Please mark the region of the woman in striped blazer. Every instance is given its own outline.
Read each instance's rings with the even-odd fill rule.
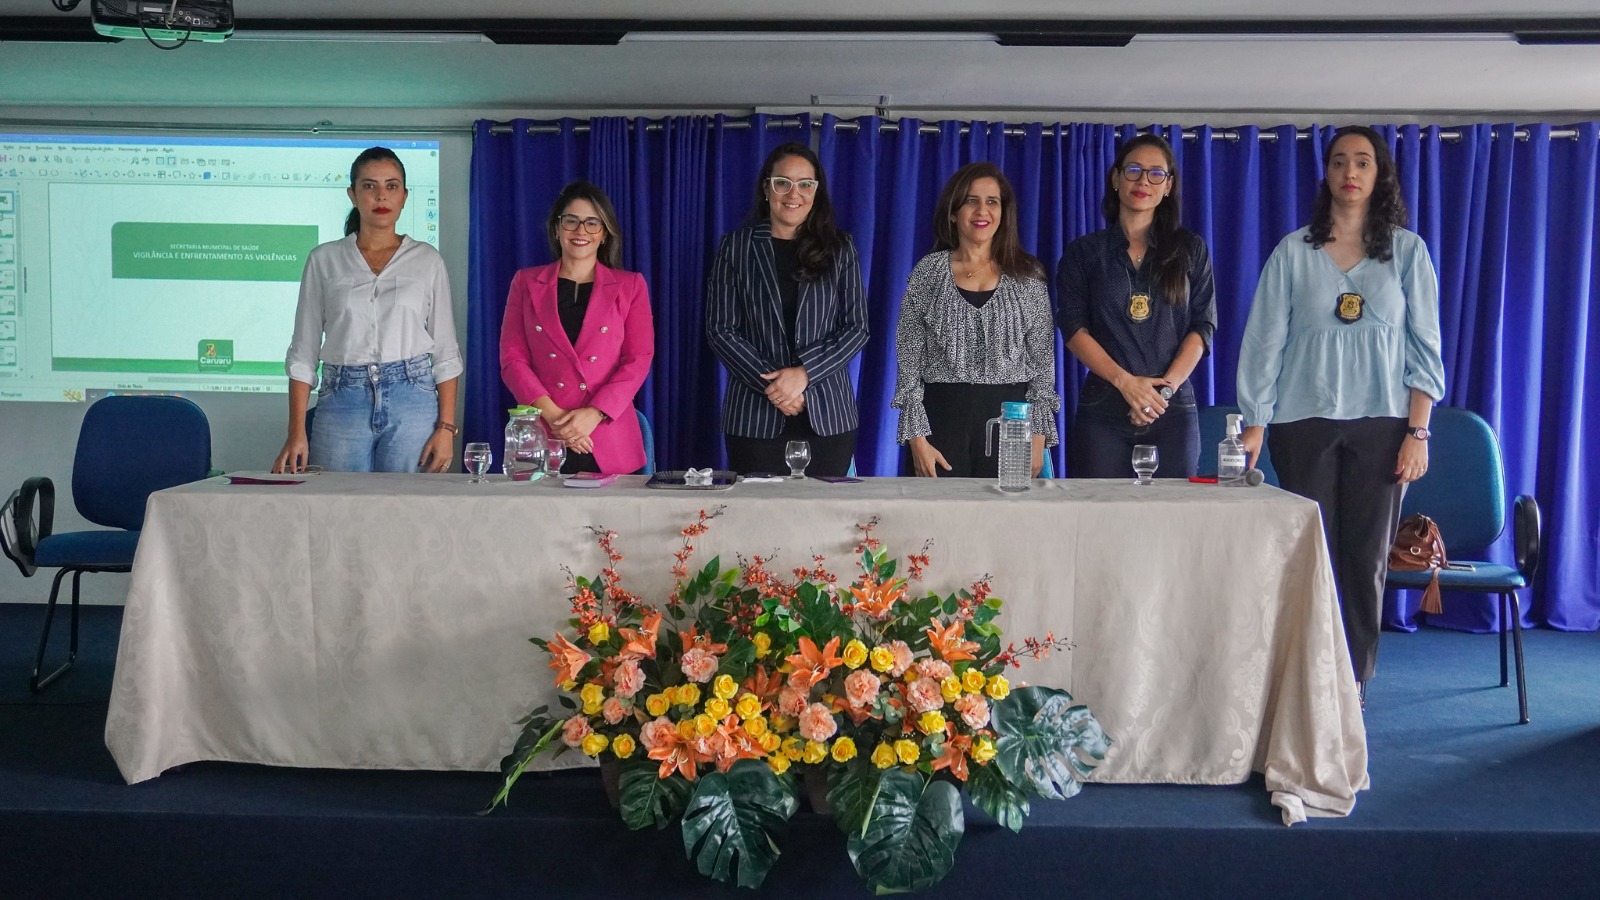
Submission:
[[[788,440],[808,440],[811,450],[810,474],[843,476],[849,468],[855,451],[858,409],[848,365],[868,341],[867,309],[857,253],[849,235],[837,228],[819,160],[805,145],[791,142],[777,147],[766,159],[757,182],[756,203],[748,224],[724,236],[713,262],[707,284],[706,325],[708,344],[730,373],[721,416],[730,468],[742,474],[785,471],[784,450]]]

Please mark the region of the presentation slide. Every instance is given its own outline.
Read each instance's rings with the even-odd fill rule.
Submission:
[[[311,248],[343,236],[350,162],[374,140],[0,134],[0,400],[79,402],[110,392],[285,392],[284,366],[301,274]],[[404,161],[410,194],[397,230],[437,247],[439,214],[438,141],[382,141]]]

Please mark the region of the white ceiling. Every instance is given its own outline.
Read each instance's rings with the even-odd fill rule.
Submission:
[[[1093,120],[1277,123],[1358,117],[1391,121],[1570,120],[1594,118],[1600,108],[1600,45],[1524,46],[1511,41],[1416,39],[1216,39],[1136,42],[1117,48],[1004,47],[989,43],[799,41],[785,42],[627,43],[616,46],[509,46],[484,43],[337,43],[234,41],[163,52],[136,40],[119,44],[0,42],[0,105],[54,115],[64,106],[343,108],[431,109],[436,120],[561,111],[851,108],[884,105],[893,115],[993,111],[1013,121],[1069,114]],[[442,6],[463,19],[504,17],[817,20],[859,18],[1113,18],[1117,19],[1338,18],[1363,23],[1395,20],[1396,0],[1346,0],[1334,9],[1292,0],[1093,0],[1073,3],[1054,0],[923,0],[896,3],[867,0],[676,0],[672,3],[631,0],[385,0],[235,0],[239,19],[432,18]],[[1592,0],[1424,0],[1401,5],[1407,18],[1597,17]],[[74,14],[56,13],[48,0],[0,0],[0,17],[39,16],[85,19],[89,0]]]

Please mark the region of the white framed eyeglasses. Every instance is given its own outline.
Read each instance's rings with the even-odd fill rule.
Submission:
[[[768,178],[768,184],[773,192],[780,195],[785,195],[798,188],[801,194],[813,195],[820,185],[819,180],[810,178],[795,180],[780,176],[773,176]]]
[[[568,214],[563,214],[558,219],[559,224],[562,229],[569,232],[577,231],[581,225],[584,232],[592,235],[601,233],[604,229],[604,224],[601,219],[594,217],[581,218]]]
[[[1122,169],[1123,178],[1129,182],[1138,182],[1142,176],[1147,178],[1150,184],[1157,185],[1166,181],[1169,176],[1169,172],[1161,168],[1146,168],[1136,165],[1125,165]]]

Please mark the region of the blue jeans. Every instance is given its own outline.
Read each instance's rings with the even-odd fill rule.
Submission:
[[[324,363],[310,445],[310,463],[331,471],[370,472],[418,472],[421,455],[438,419],[438,398],[430,357],[425,355],[402,361],[367,365],[340,366]]]
[[[1169,402],[1167,411],[1141,434],[1127,418],[1128,406],[1120,392],[1102,379],[1091,377],[1085,382],[1069,437],[1069,476],[1080,478],[1133,478],[1131,455],[1133,446],[1148,444],[1158,446],[1159,462],[1156,478],[1187,478],[1196,474],[1200,444],[1197,409],[1192,386],[1185,382]]]

